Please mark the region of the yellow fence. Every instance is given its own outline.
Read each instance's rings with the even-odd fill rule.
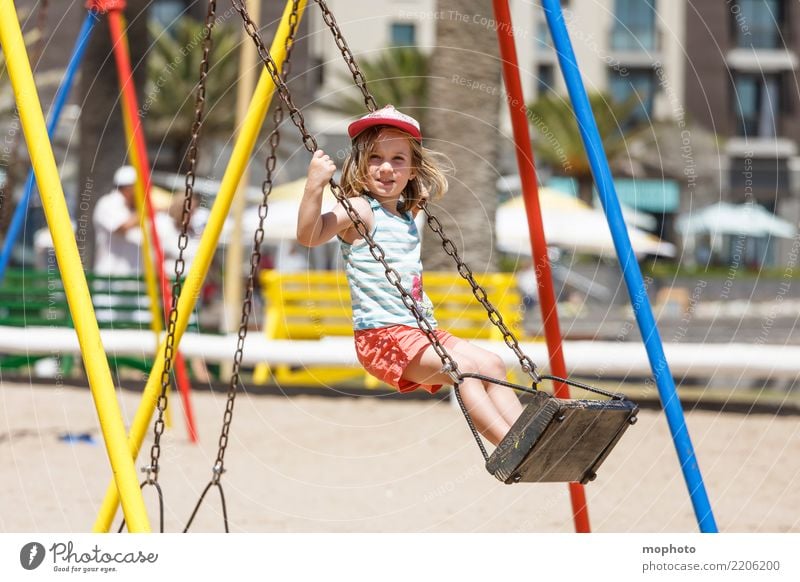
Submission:
[[[353,337],[350,295],[344,273],[335,271],[311,271],[295,273],[287,273],[271,270],[262,272],[260,280],[265,306],[265,332],[268,339],[321,340],[330,337]],[[487,312],[474,296],[468,282],[455,273],[426,271],[424,277],[425,291],[434,304],[436,318],[440,327],[464,339],[503,339],[500,330],[489,321]],[[365,380],[367,386],[375,387],[379,383],[359,368],[343,367],[297,367],[280,366],[272,370],[264,364],[255,369],[254,382],[264,384],[271,376],[281,385],[329,385],[360,379]],[[516,335],[520,336],[522,316],[521,301],[514,275],[509,273],[490,273],[476,276],[476,280],[486,291],[489,299],[503,317],[505,323]]]

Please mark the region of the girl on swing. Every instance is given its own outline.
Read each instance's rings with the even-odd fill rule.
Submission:
[[[423,200],[442,196],[447,190],[446,178],[434,161],[434,154],[422,146],[419,122],[388,105],[355,121],[347,128],[353,147],[343,166],[341,188],[375,240],[386,252],[386,260],[401,276],[401,284],[410,292],[427,321],[436,328],[432,304],[423,291],[420,236],[414,221]],[[453,381],[442,369],[442,362],[404,303],[395,287],[386,279],[383,267],[372,255],[366,242],[357,232],[344,207],[339,202],[330,212],[321,212],[323,190],[337,170],[334,161],[320,149],[313,154],[298,217],[297,238],[301,244],[311,247],[323,244],[338,235],[351,295],[356,349],[359,361],[367,372],[403,392],[421,388],[433,393]],[[479,432],[496,447],[522,412],[522,406],[512,389],[473,378],[464,378],[460,388],[462,399]],[[501,357],[439,329],[435,329],[437,338],[453,357],[460,371],[504,379],[507,373]]]

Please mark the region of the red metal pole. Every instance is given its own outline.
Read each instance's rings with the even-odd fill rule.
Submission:
[[[165,315],[169,313],[172,303],[171,287],[164,271],[164,255],[155,225],[151,196],[151,182],[149,162],[144,135],[138,111],[138,101],[133,81],[133,76],[127,42],[125,36],[122,11],[125,6],[122,0],[112,0],[108,13],[111,39],[121,88],[123,95],[123,106],[133,128],[134,144],[140,163],[145,190],[145,208],[155,257],[154,258],[161,286]],[[189,380],[183,355],[178,351],[175,356],[175,366],[176,378],[185,414],[190,441],[194,443],[198,440],[193,410],[191,405]]]
[[[507,0],[493,0],[503,71],[503,75],[513,130],[517,160],[525,205],[540,304],[550,365],[553,375],[566,378],[567,372],[563,352],[556,300],[539,201],[536,171],[529,130],[529,121],[521,84],[511,16]],[[569,487],[576,533],[590,533],[589,516],[584,487],[578,483],[570,483]],[[555,395],[560,398],[569,398],[569,387],[562,383],[554,383]]]

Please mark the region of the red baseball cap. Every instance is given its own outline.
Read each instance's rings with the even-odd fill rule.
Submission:
[[[389,126],[397,128],[409,134],[419,142],[423,141],[419,123],[413,118],[396,110],[391,104],[386,106],[370,113],[351,123],[348,128],[348,133],[352,140],[365,130],[371,127],[378,126]]]

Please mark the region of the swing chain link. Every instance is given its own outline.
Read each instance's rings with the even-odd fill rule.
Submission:
[[[280,127],[284,118],[284,110],[280,102],[273,111],[273,128],[269,137],[270,151],[266,161],[266,176],[262,184],[262,199],[258,209],[259,222],[253,238],[253,246],[250,258],[250,268],[238,332],[237,345],[233,363],[222,427],[218,443],[218,451],[212,482],[218,484],[224,470],[224,460],[233,413],[235,399],[240,380],[240,372],[245,342],[252,310],[255,283],[261,261],[261,248],[265,233],[264,225],[269,209],[268,203],[273,186],[273,177],[277,162],[277,154],[280,143]],[[281,79],[285,83],[290,71],[290,57],[299,23],[299,0],[293,0],[289,23],[289,31],[285,41],[286,55],[281,68]]]
[[[342,55],[350,71],[355,83],[361,91],[368,111],[374,111],[378,108],[374,98],[367,89],[367,80],[359,68],[354,56],[348,45],[334,16],[324,0],[316,0],[322,12],[323,20],[333,34],[334,40]]]
[[[280,97],[289,108],[291,120],[300,130],[304,147],[311,152],[318,150],[318,145],[316,140],[305,127],[304,118],[300,112],[291,103],[291,98],[288,102],[281,89],[281,85],[287,93],[287,88],[280,78],[277,66],[263,42],[258,27],[251,18],[243,0],[231,0],[232,5],[242,18],[245,31],[255,43],[259,56],[278,89]]]
[[[202,125],[206,96],[206,84],[209,66],[209,58],[212,46],[212,30],[216,17],[216,0],[209,0],[204,24],[202,46],[203,53],[200,68],[200,75],[195,94],[195,109],[190,142],[187,155],[189,163],[185,179],[185,194],[183,203],[181,223],[181,232],[178,239],[178,256],[175,262],[175,278],[172,288],[172,298],[168,321],[168,327],[165,341],[164,360],[161,377],[161,390],[157,402],[157,418],[154,425],[154,440],[151,449],[151,465],[144,468],[147,477],[146,482],[151,485],[157,483],[161,450],[160,441],[165,428],[164,417],[168,402],[167,394],[170,381],[172,365],[175,355],[175,339],[178,315],[178,301],[181,295],[183,274],[185,267],[184,253],[188,242],[188,231],[193,200],[199,136]]]
[[[491,302],[485,289],[477,282],[471,269],[461,258],[455,245],[446,235],[440,222],[434,215],[429,212],[427,201],[423,201],[420,205],[425,214],[429,227],[440,237],[444,251],[453,258],[457,265],[459,275],[470,284],[474,296],[486,310],[490,321],[494,325],[502,332],[504,342],[516,355],[520,363],[522,371],[530,376],[533,381],[534,385],[538,385],[542,379],[538,373],[534,362],[522,350],[514,333],[507,327],[501,314]]]
[[[451,377],[460,377],[457,364],[437,338],[434,328],[421,312],[415,300],[402,285],[400,274],[387,263],[385,251],[374,240],[360,216],[333,177],[330,182],[331,191],[347,213],[359,235],[365,239],[371,254],[384,268],[386,278],[398,291],[404,304],[414,317],[417,323],[440,358],[444,367],[452,371]],[[270,74],[281,98],[290,112],[292,121],[301,133],[305,147],[312,155],[317,149],[317,142],[305,127],[304,117],[295,105],[287,86],[277,73],[277,66],[265,45],[242,0],[231,0],[234,7],[241,15],[247,33],[255,42],[260,56],[267,70]]]

